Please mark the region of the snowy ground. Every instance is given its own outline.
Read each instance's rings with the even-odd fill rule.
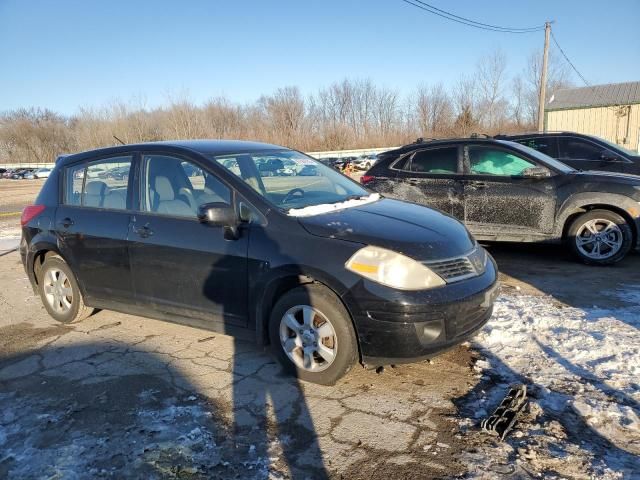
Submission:
[[[528,411],[514,433],[502,444],[484,445],[476,455],[469,455],[468,460],[477,477],[485,477],[487,469],[493,472],[544,472],[547,476],[607,478],[640,478],[640,285],[628,285],[606,293],[626,305],[615,309],[565,307],[551,297],[510,294],[499,298],[493,320],[473,342],[484,358],[476,363],[475,368],[481,380],[462,407],[470,418],[461,420],[463,428],[475,429],[479,419],[491,413],[510,384],[526,383],[533,398]]]

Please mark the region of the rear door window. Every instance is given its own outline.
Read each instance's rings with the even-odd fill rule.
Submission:
[[[445,148],[439,148],[420,151],[414,153],[408,165],[408,170],[412,172],[420,173],[449,175],[458,173],[458,147],[447,147]]]
[[[68,205],[73,205],[94,208],[101,208],[117,210],[127,210],[127,202],[130,172],[132,160],[132,156],[117,156],[67,167],[65,175],[66,180],[64,203]]]

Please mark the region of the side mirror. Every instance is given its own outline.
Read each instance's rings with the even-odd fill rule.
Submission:
[[[224,237],[228,240],[234,240],[238,238],[238,229],[239,219],[233,207],[223,202],[213,202],[211,203],[203,204],[198,209],[198,218],[200,222],[208,224],[212,226],[219,226],[224,227]]]
[[[531,167],[522,171],[521,176],[529,178],[546,178],[551,176],[550,170],[544,167]]]
[[[619,160],[619,157],[613,152],[609,150],[605,150],[601,153],[600,158],[604,161],[615,161]]]

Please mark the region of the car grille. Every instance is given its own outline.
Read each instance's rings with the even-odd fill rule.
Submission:
[[[444,260],[424,262],[430,269],[441,277],[448,283],[452,283],[476,276],[481,275],[485,271],[487,257],[485,252],[481,247],[475,248],[469,255]]]

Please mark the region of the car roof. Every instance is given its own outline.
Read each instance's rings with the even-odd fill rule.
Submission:
[[[235,140],[174,140],[170,141],[163,141],[132,144],[102,148],[59,157],[59,160],[65,163],[92,157],[97,156],[107,155],[134,150],[154,150],[159,151],[165,149],[186,150],[207,155],[218,155],[247,153],[259,151],[278,151],[288,148],[281,146],[259,142]]]
[[[405,145],[396,149],[385,152],[379,155],[392,154],[400,154],[419,149],[437,146],[452,146],[461,144],[474,143],[501,144],[496,140],[498,139],[482,137],[459,137],[461,138],[456,138],[434,139],[424,140]]]
[[[542,137],[547,136],[560,136],[567,135],[594,138],[588,135],[576,132],[566,131],[557,131],[539,132],[523,132],[515,134],[498,134],[493,137],[497,139],[522,138]]]

